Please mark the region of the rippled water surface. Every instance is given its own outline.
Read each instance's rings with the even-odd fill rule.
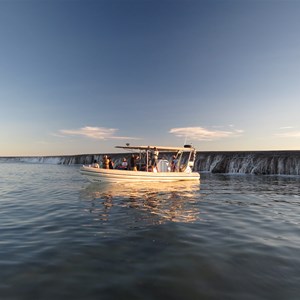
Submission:
[[[0,299],[296,299],[300,298],[300,177],[240,176],[201,174],[201,184],[184,183],[113,185],[90,184],[79,174],[78,167],[26,164],[0,164]]]

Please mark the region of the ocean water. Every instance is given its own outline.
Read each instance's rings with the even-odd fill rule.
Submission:
[[[79,174],[78,166],[1,163],[0,171],[0,299],[198,299],[300,299],[300,177],[201,174],[201,183],[184,183],[113,185],[91,184]]]

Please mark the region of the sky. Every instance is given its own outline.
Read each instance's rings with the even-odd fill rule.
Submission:
[[[114,145],[142,145],[181,146],[186,143],[192,144],[200,151],[294,150],[300,150],[300,0],[76,0],[0,0],[0,156],[58,155],[115,152]]]

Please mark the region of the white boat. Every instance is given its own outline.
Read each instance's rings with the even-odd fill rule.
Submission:
[[[189,145],[185,145],[184,147],[172,147],[150,146],[116,146],[116,148],[122,148],[128,150],[139,151],[139,159],[137,165],[137,169],[133,170],[133,166],[128,170],[114,168],[116,169],[97,168],[90,166],[83,165],[80,169],[81,174],[87,177],[91,182],[120,182],[124,181],[139,182],[163,182],[200,180],[200,174],[192,170],[194,165],[196,154],[195,148]],[[167,152],[170,153],[174,153],[174,159],[172,163],[165,159],[163,154]]]

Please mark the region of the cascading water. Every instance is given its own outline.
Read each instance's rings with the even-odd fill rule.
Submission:
[[[277,175],[300,175],[300,151],[253,151],[249,152],[198,152],[196,158],[194,169],[195,171],[216,173],[237,174]],[[0,157],[0,162],[13,162],[36,163],[74,165],[91,164],[95,159],[101,162],[104,154],[84,154],[80,155],[56,156],[24,157]],[[115,153],[113,154],[109,154],[114,162],[115,166],[119,165],[124,157],[128,159],[130,158],[131,153]],[[163,153],[164,158],[171,160],[172,154],[174,153]],[[183,163],[187,162],[185,158],[182,162]]]
[[[196,169],[199,171],[204,171],[214,173],[250,174],[273,175],[277,174],[280,175],[300,175],[300,151],[266,151],[258,152],[254,151],[252,152],[224,152],[220,153],[216,152],[208,152],[198,153],[196,164]]]

